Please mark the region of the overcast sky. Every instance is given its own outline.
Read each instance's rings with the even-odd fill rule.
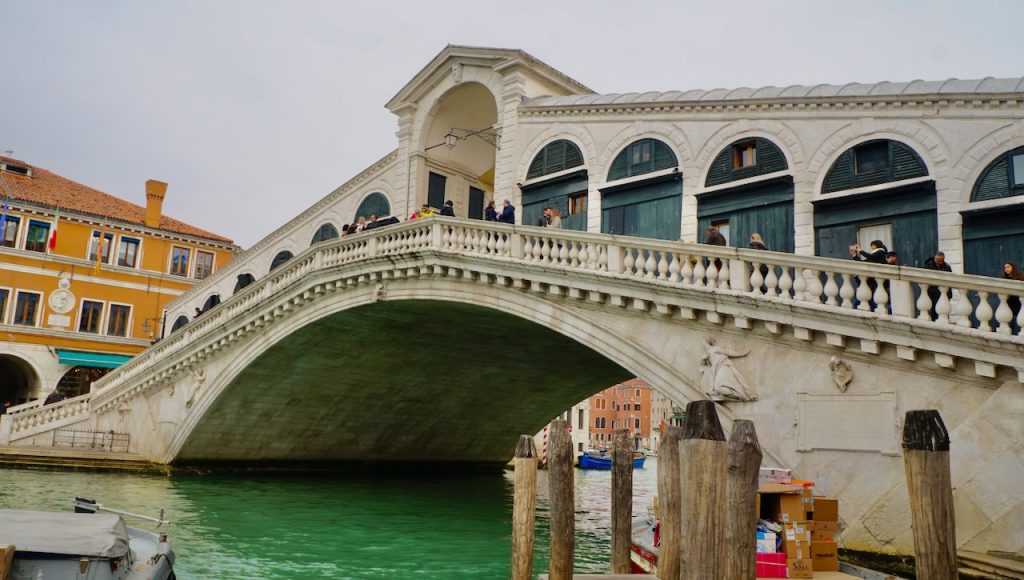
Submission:
[[[17,158],[143,205],[145,181],[151,178],[169,182],[165,213],[231,238],[248,247],[395,147],[396,122],[383,104],[448,43],[523,49],[600,93],[750,86],[1024,76],[1024,1],[946,0],[606,1],[370,1],[27,1],[3,0],[0,45],[4,73],[0,85],[0,151],[11,149]]]

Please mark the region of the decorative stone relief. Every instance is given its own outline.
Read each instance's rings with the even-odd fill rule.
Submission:
[[[460,84],[463,80],[463,64],[457,62],[452,64],[451,71],[452,69],[453,80],[455,84]]]
[[[838,390],[842,393],[846,392],[853,377],[853,373],[852,369],[848,363],[832,356],[829,363],[829,368],[831,372],[832,379]]]
[[[61,273],[58,282],[58,289],[51,293],[48,299],[48,303],[52,311],[58,314],[63,315],[73,310],[76,300],[75,296],[68,290],[71,284],[70,274],[66,273]]]
[[[750,387],[740,371],[735,365],[732,359],[749,355],[749,349],[744,352],[729,349],[715,343],[714,338],[708,336],[705,340],[705,356],[701,359],[702,387],[710,399],[718,401],[752,401],[757,400],[757,395]]]
[[[205,367],[200,369],[190,369],[190,373],[195,383],[194,387],[189,397],[186,402],[186,408],[191,408],[197,395],[206,381],[206,371]]]

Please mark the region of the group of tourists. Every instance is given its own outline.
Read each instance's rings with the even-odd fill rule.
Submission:
[[[365,216],[359,216],[354,224],[346,224],[342,226],[341,236],[345,236],[354,234],[391,224],[398,223],[398,218],[392,217],[382,219],[376,214],[371,214],[368,220]]]

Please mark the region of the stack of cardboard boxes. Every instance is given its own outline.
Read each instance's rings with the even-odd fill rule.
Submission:
[[[775,521],[782,526],[782,542],[778,544],[775,532],[758,532],[757,557],[759,578],[813,578],[814,571],[838,571],[838,550],[835,536],[838,524],[838,503],[836,499],[814,495],[813,482],[797,481],[784,483],[763,479],[759,486],[758,503],[758,518]]]

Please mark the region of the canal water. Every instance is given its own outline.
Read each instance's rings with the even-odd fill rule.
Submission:
[[[180,579],[290,579],[322,578],[383,579],[501,579],[509,575],[513,487],[511,473],[440,476],[292,476],[185,475],[163,476],[121,473],[0,468],[0,508],[68,510],[71,498],[78,494],[121,509],[154,516],[161,507],[172,522],[167,529],[178,557],[177,572]],[[576,470],[576,569],[580,572],[604,572],[610,567],[610,473]],[[538,478],[538,518],[535,571],[546,570],[548,543],[548,472],[541,471]],[[634,515],[646,515],[656,491],[656,463],[651,457],[645,469],[634,471]]]

